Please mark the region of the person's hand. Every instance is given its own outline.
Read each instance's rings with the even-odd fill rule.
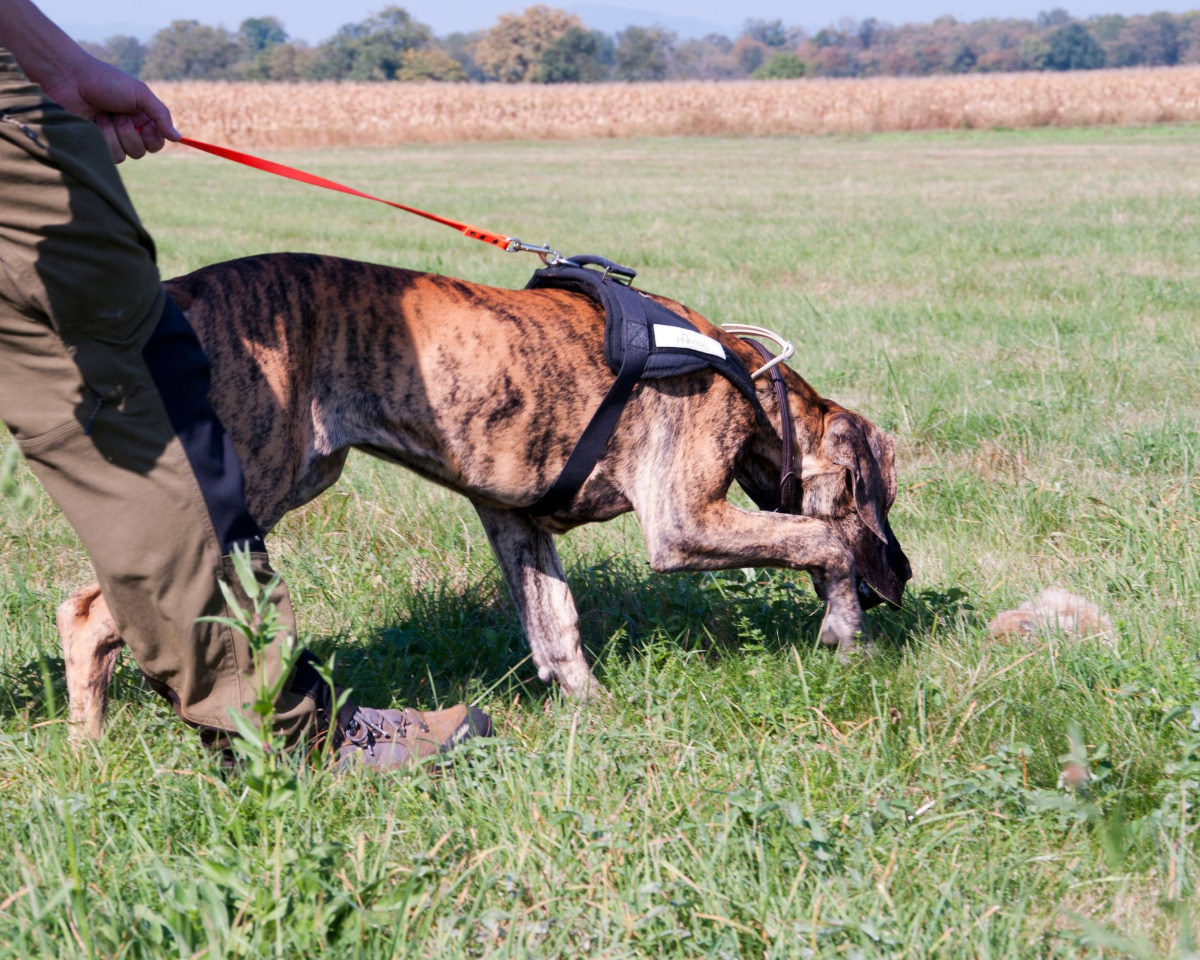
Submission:
[[[166,139],[178,142],[180,135],[173,124],[170,112],[145,84],[116,68],[80,51],[82,55],[65,67],[60,75],[41,85],[48,96],[69,111],[93,121],[104,135],[115,163],[121,163],[127,156],[136,159],[161,149]]]

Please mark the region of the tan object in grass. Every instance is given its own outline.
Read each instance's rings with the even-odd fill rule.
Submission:
[[[989,635],[995,638],[1010,636],[1028,636],[1040,630],[1061,630],[1066,636],[1081,637],[1112,633],[1112,625],[1108,616],[1102,613],[1096,604],[1058,587],[1050,587],[1034,600],[1024,602],[1015,609],[1002,611],[988,624]]]

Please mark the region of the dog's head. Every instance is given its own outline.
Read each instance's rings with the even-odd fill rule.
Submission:
[[[888,513],[897,495],[893,438],[859,415],[833,404],[823,416],[823,431],[818,445],[804,454],[802,462],[803,515],[830,520],[853,553],[860,603],[865,610],[883,601],[898,608],[904,588],[913,572],[888,522]]]

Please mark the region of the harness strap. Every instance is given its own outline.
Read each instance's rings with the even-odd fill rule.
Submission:
[[[794,443],[795,431],[785,384],[778,365],[771,365],[769,370],[780,412],[780,431],[782,447],[780,489],[778,511],[791,514],[797,513],[798,496],[801,492],[799,472],[794,469]],[[764,345],[747,337],[741,337],[743,341],[754,347],[766,364],[770,364],[774,357]]]
[[[640,310],[642,322],[627,322],[623,327],[624,355],[615,380],[585,428],[558,477],[548,491],[527,510],[535,516],[549,515],[566,506],[582,486],[599,460],[606,444],[613,432],[635,385],[642,377],[651,353],[647,327],[644,321],[644,311],[636,296],[622,296],[623,287],[617,287],[626,316]]]
[[[616,377],[548,491],[527,509],[536,517],[554,513],[569,505],[598,463],[638,380],[683,376],[709,367],[729,380],[752,404],[760,424],[767,421],[749,372],[736,354],[727,352],[718,340],[700,333],[694,325],[659,302],[627,285],[636,272],[600,256],[573,256],[553,266],[535,272],[526,289],[557,288],[583,294],[602,306],[605,314],[604,353],[606,363]]]

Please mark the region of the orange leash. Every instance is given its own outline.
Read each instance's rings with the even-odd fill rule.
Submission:
[[[314,174],[241,152],[182,136],[179,142],[206,153],[285,178],[378,202],[452,228],[469,238],[481,241],[509,252],[536,252],[547,263],[552,264],[565,261],[557,252],[544,245],[527,244],[516,238],[482,229],[393,201],[378,197]]]

